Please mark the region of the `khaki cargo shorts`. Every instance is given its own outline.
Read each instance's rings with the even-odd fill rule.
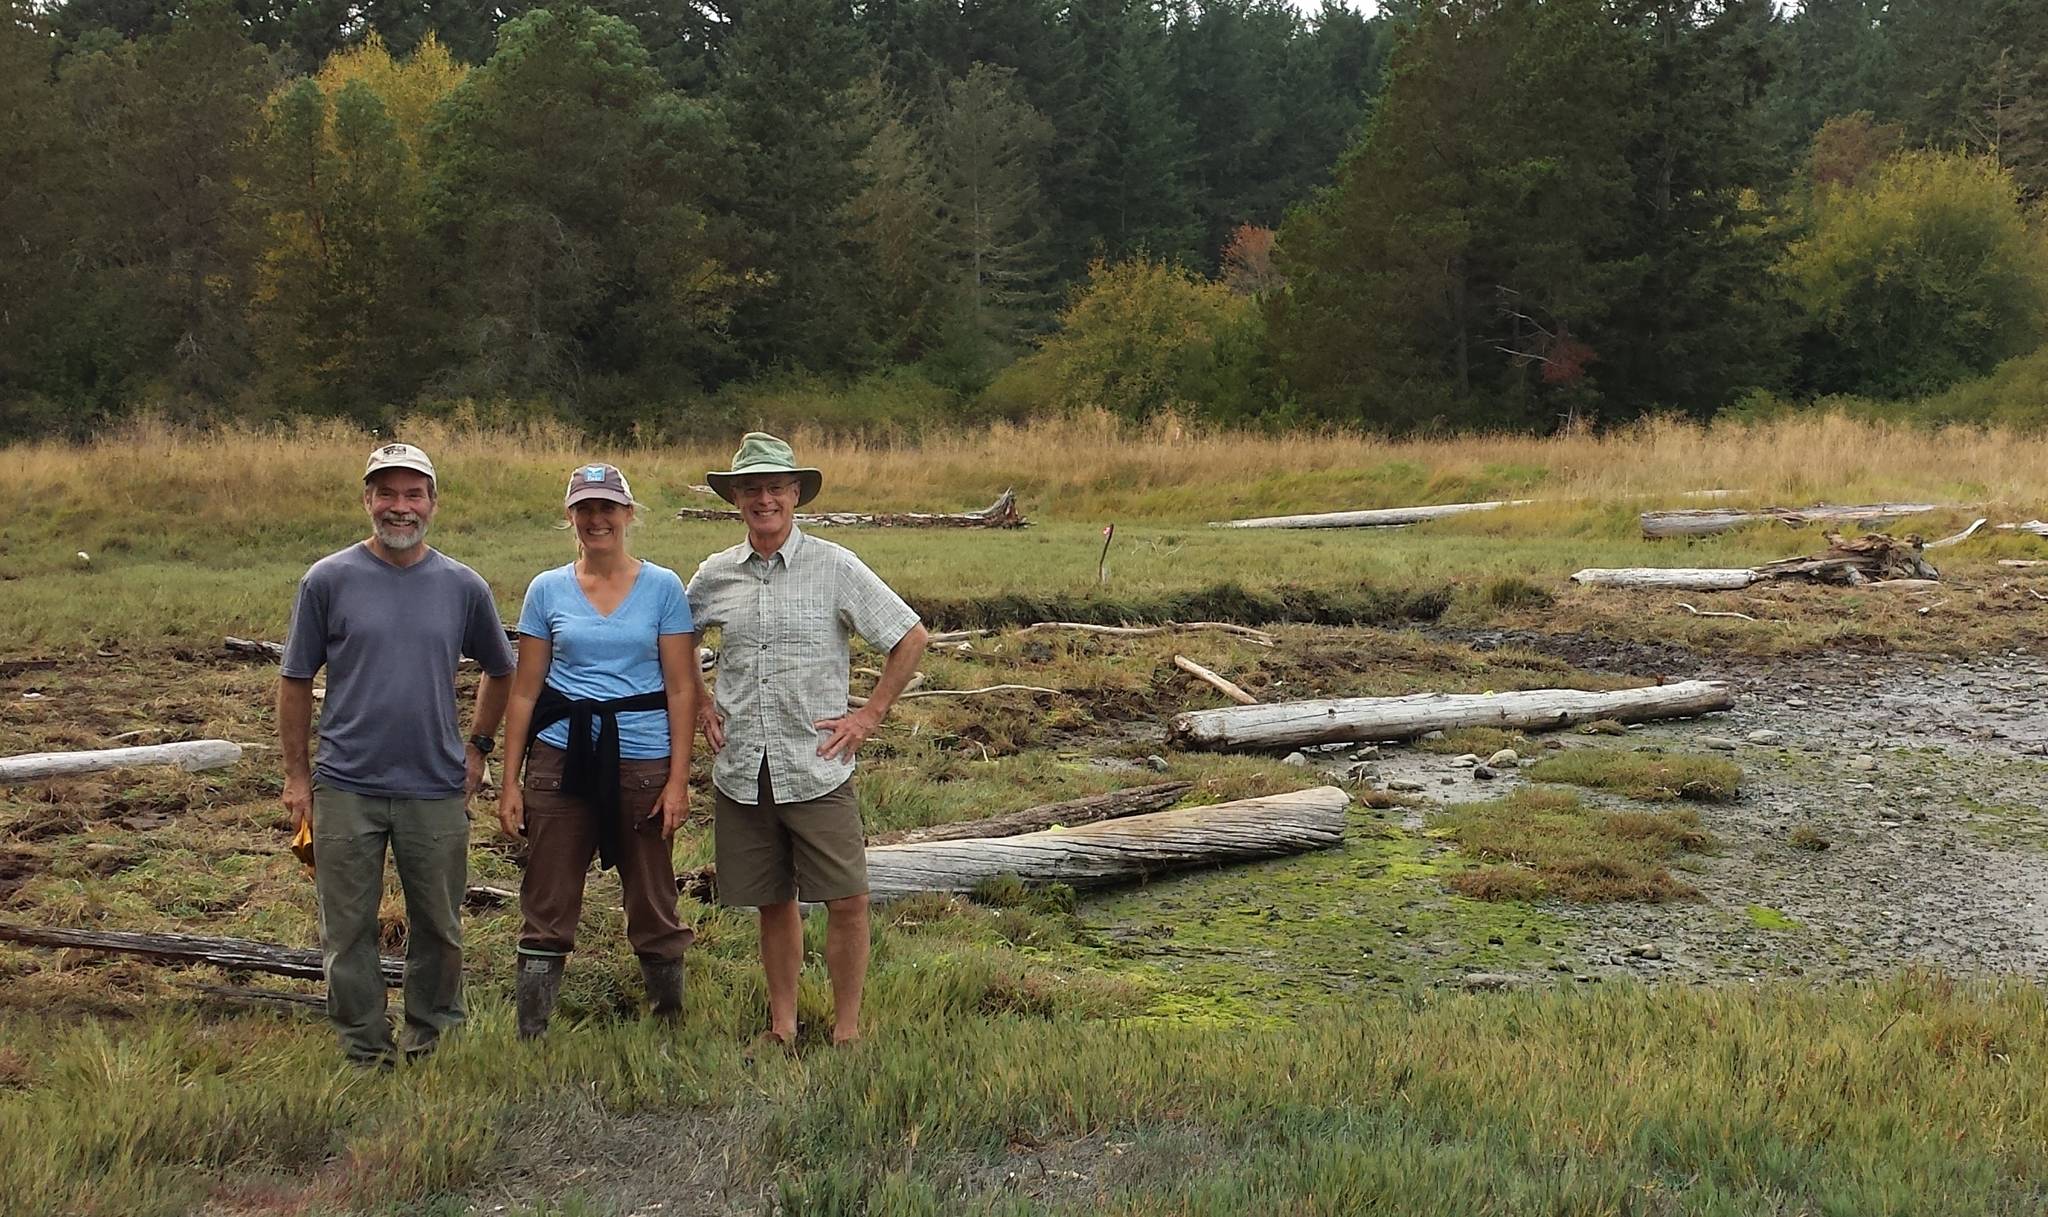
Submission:
[[[775,803],[764,759],[756,804],[742,804],[714,787],[714,855],[719,903],[726,906],[757,907],[797,900],[819,903],[865,894],[869,889],[865,859],[865,837],[853,780],[817,798],[793,803]]]

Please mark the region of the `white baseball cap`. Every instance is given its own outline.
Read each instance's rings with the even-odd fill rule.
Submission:
[[[406,469],[424,474],[430,479],[436,479],[435,469],[428,455],[418,447],[403,443],[390,443],[379,447],[370,454],[364,474],[366,482],[378,472],[389,469]]]

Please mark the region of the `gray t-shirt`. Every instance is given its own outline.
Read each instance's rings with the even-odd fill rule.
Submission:
[[[328,669],[327,693],[321,713],[315,781],[341,790],[371,797],[437,799],[461,794],[466,772],[453,683],[460,656],[472,657],[493,677],[510,673],[516,661],[488,586],[476,572],[434,550],[408,568],[390,565],[360,543],[317,561],[300,581],[282,664],[283,676],[308,680],[324,666]]]

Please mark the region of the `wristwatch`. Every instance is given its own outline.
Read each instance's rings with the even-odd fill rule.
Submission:
[[[475,749],[481,756],[489,756],[495,743],[493,737],[486,735],[471,735],[468,740],[468,744]]]

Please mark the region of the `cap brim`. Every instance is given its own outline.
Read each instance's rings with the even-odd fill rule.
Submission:
[[[366,484],[379,473],[395,470],[401,470],[419,473],[433,480],[437,477],[434,470],[416,463],[401,461],[395,461],[366,470],[363,479]]]
[[[714,471],[707,473],[707,483],[721,498],[737,506],[733,486],[737,479],[747,476],[780,474],[797,476],[800,483],[798,506],[807,505],[822,489],[822,472],[815,468],[790,468],[773,466],[769,467],[748,467],[727,471]]]
[[[627,506],[637,506],[629,496],[613,488],[601,486],[594,486],[586,488],[579,488],[566,496],[565,507],[574,505],[579,502],[591,500],[599,500],[615,502]]]

